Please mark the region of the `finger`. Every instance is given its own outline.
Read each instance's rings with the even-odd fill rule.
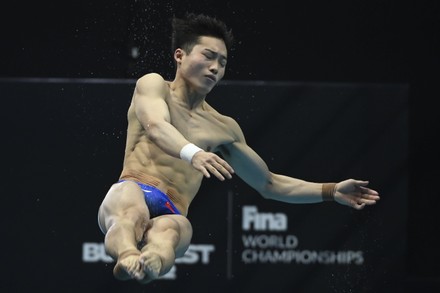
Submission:
[[[224,181],[225,179],[223,175],[222,175],[218,172],[217,171],[214,175],[221,181]]]
[[[372,205],[376,203],[376,201],[380,200],[380,198],[377,192],[373,190],[365,189],[363,189],[360,193],[360,199],[368,205]]]
[[[380,197],[376,195],[363,194],[362,197],[362,198],[366,200],[370,200],[375,201],[380,200]]]
[[[213,166],[212,165],[208,165],[206,168],[208,171],[220,180],[223,181],[225,180],[224,176]]]
[[[225,177],[214,167],[213,166],[213,171],[211,173],[216,176],[219,180],[224,181],[225,179]]]
[[[218,157],[215,162],[215,163],[219,165],[224,169],[228,171],[230,173],[235,173],[234,169],[225,161]]]
[[[360,198],[366,201],[368,201],[367,204],[369,205],[377,203],[375,202],[381,199],[380,198],[377,192],[373,190],[363,190],[362,192],[361,190]]]
[[[201,170],[200,170],[206,178],[210,178],[211,177],[210,174],[206,168],[202,167],[201,166]]]
[[[379,197],[374,195],[362,194],[361,195],[359,202],[359,203],[363,203],[367,205],[371,205],[376,204],[376,201],[379,200]]]
[[[233,178],[231,173],[226,167],[219,163],[216,163],[215,165],[216,169],[220,172],[226,177],[229,179]]]
[[[355,208],[357,210],[361,210],[365,207],[365,203],[357,203],[352,207]]]
[[[369,183],[369,181],[365,180],[356,180],[356,183],[359,185],[363,186],[367,186]]]
[[[362,202],[366,205],[375,205],[377,202],[374,200],[365,200]]]
[[[221,164],[223,168],[225,168],[228,172],[232,174],[236,172],[234,170],[227,162],[223,161]]]
[[[360,188],[362,193],[363,194],[378,195],[378,192],[372,189],[361,186]]]

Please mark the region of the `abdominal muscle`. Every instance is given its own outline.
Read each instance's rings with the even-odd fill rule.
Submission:
[[[157,188],[166,194],[183,215],[187,215],[189,206],[199,189],[203,178],[203,175],[192,167],[188,162],[172,157],[166,154],[155,145],[144,138],[133,147],[135,148],[127,147],[134,150],[130,152],[126,152],[123,169],[121,173],[120,179],[131,180],[137,181]]]

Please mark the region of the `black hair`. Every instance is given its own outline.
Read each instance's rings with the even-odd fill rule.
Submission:
[[[224,22],[214,17],[203,14],[196,14],[187,12],[184,18],[173,17],[172,22],[172,35],[171,44],[172,54],[178,48],[182,48],[188,53],[190,53],[192,49],[198,42],[200,37],[207,36],[218,38],[223,40],[229,53],[234,41],[232,30],[228,28]]]

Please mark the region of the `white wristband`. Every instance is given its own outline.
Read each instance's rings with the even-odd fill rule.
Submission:
[[[180,154],[180,158],[190,163],[192,162],[192,159],[195,153],[204,150],[191,143],[188,144],[187,144],[181,149]]]

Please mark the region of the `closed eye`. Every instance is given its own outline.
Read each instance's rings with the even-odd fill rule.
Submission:
[[[220,66],[225,67],[227,63],[227,59],[226,56],[222,55],[208,49],[206,49],[206,50],[203,54],[206,58],[208,60],[213,60],[217,58],[219,59],[219,62]]]

